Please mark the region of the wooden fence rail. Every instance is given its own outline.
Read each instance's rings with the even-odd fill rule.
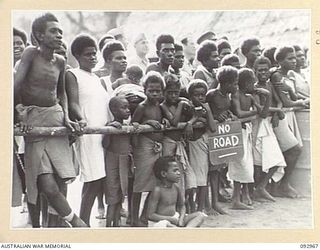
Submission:
[[[159,131],[155,129],[149,125],[140,125],[138,130],[134,127],[130,125],[125,125],[120,129],[115,128],[111,126],[95,127],[85,127],[82,133],[83,134],[135,134],[153,132],[167,131],[180,130],[184,129],[187,123],[179,123],[177,127],[173,127],[165,128],[163,125]],[[69,134],[71,132],[65,127],[35,127],[27,133],[21,132],[19,128],[14,128],[14,135],[17,136],[61,136]],[[258,118],[258,116],[250,116],[250,117],[239,119],[241,122],[250,121]],[[291,110],[297,111],[304,109],[299,107],[295,107],[290,109]],[[200,124],[195,124],[194,128],[200,128],[203,126]],[[285,111],[289,109],[282,109]]]

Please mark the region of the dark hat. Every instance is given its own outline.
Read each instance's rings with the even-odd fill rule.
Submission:
[[[199,44],[204,41],[206,40],[210,40],[215,41],[217,40],[216,35],[214,32],[210,31],[204,33],[198,38],[197,43],[198,44]]]

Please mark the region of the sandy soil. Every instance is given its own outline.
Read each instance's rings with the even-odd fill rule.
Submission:
[[[225,210],[229,213],[228,215],[208,216],[202,226],[203,227],[216,228],[249,228],[272,229],[309,229],[313,227],[312,202],[310,195],[305,197],[296,199],[282,198],[277,198],[277,202],[255,202],[253,206],[254,210],[231,210],[231,203],[220,203]],[[27,213],[20,213],[22,209],[20,206],[16,208],[12,208],[12,214],[11,219],[13,228],[29,228],[32,226],[28,222],[28,217]],[[80,200],[81,184],[77,181],[69,186],[68,197],[69,203],[76,213],[79,213]],[[96,202],[92,210],[90,223],[93,228],[105,227],[105,219],[96,219],[97,211],[97,205]],[[125,218],[122,218],[122,226],[125,226]]]

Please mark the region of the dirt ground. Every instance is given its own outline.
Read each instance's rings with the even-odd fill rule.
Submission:
[[[313,227],[313,223],[312,200],[310,196],[304,196],[306,197],[296,199],[282,198],[277,198],[276,202],[255,202],[253,206],[254,210],[231,210],[231,203],[220,203],[229,214],[228,215],[208,216],[201,227],[212,228],[241,228],[278,229],[309,229]],[[31,228],[31,226],[28,222],[28,213],[21,213],[22,207],[16,207],[11,209],[11,221],[12,228]],[[68,195],[68,201],[76,213],[79,213],[81,190],[81,183],[76,181],[69,186]],[[105,227],[106,219],[96,219],[97,213],[97,204],[96,202],[92,210],[90,223],[92,228],[98,228]],[[122,226],[126,226],[125,222],[125,218],[122,218]]]

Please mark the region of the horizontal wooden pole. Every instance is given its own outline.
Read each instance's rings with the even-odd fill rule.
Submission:
[[[85,127],[82,134],[135,134],[155,132],[182,130],[185,128],[186,124],[184,121],[183,123],[179,123],[177,127],[173,127],[165,128],[162,124],[161,129],[157,130],[149,125],[139,125],[139,129],[137,129],[133,126],[129,125],[124,125],[121,129],[115,128],[111,126],[95,127]],[[72,133],[65,127],[34,127],[27,133],[20,132],[20,128],[14,128],[14,135],[17,136],[62,136]],[[258,118],[258,116],[257,115],[239,119],[239,121],[244,122],[250,121]],[[194,128],[203,128],[202,124],[194,124]],[[302,109],[296,106],[293,110],[300,110]]]

